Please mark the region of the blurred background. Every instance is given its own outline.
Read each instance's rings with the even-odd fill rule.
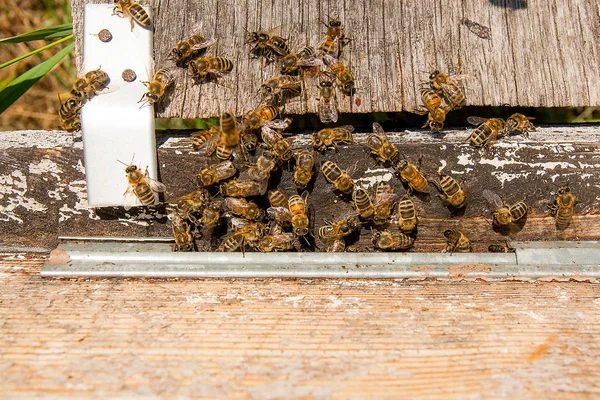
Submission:
[[[28,129],[40,129],[44,130],[59,129],[57,115],[59,107],[58,95],[66,98],[76,77],[75,70],[74,57],[72,53],[60,62],[55,68],[32,87],[27,93],[0,115],[0,131]],[[0,37],[5,38],[42,28],[71,22],[70,0],[2,0],[0,7]],[[448,117],[447,126],[464,126],[469,115],[485,117],[499,116],[506,117],[517,111],[536,118],[535,124],[556,123],[600,122],[600,108],[588,107],[553,108],[466,107],[461,110],[452,112]],[[342,115],[339,122],[354,125],[359,129],[364,128],[370,129],[370,124],[374,121],[381,122],[384,126],[400,128],[409,127],[420,127],[424,122],[424,117],[408,113],[377,113],[364,115]],[[6,87],[13,79],[42,61],[49,58],[68,44],[64,43],[51,48],[8,67],[0,70],[0,90]],[[49,42],[43,41],[1,45],[0,64],[38,48]],[[207,126],[204,120],[157,119],[157,129],[203,129]],[[292,129],[308,129],[321,127],[315,114],[295,118]]]

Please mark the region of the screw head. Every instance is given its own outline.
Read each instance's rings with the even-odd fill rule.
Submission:
[[[122,72],[122,79],[127,82],[133,82],[136,78],[136,74],[133,70],[129,69],[127,69]]]
[[[111,39],[112,41],[112,35],[110,31],[106,29],[102,29],[98,34],[100,41],[105,42],[109,42]]]

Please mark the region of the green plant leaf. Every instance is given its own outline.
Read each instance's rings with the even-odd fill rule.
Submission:
[[[73,35],[70,35],[66,37],[49,44],[40,48],[36,49],[31,52],[8,61],[6,63],[0,64],[0,70],[6,67],[24,59],[50,48],[60,43],[73,39]]]
[[[67,36],[72,34],[72,23],[68,23],[64,24],[42,29],[26,33],[12,37],[0,39],[0,44],[17,43],[35,40],[41,40],[59,38]]]
[[[2,113],[39,80],[44,76],[68,54],[74,49],[76,43],[71,43],[52,57],[27,71],[15,79],[5,88],[0,93],[0,113]]]

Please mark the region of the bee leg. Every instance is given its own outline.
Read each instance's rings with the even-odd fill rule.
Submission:
[[[134,26],[134,22],[133,18],[130,18],[131,33],[133,30]]]

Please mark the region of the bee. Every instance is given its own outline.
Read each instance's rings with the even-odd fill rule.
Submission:
[[[339,58],[341,47],[346,46],[351,40],[345,36],[341,22],[337,19],[330,19],[326,26],[327,28],[325,41],[320,46],[320,54],[327,60],[331,60]]]
[[[275,208],[278,207],[288,208],[288,199],[286,195],[282,192],[279,190],[270,190],[268,194],[268,199],[271,206]]]
[[[515,252],[515,249],[509,246],[508,241],[504,242],[506,243],[500,244],[493,244],[489,245],[488,250],[488,252],[497,253],[511,253]]]
[[[337,86],[341,89],[343,93],[349,96],[353,94],[354,90],[354,79],[350,71],[344,64],[340,62],[336,62],[330,66],[331,71],[335,74],[336,78],[336,82]]]
[[[431,88],[438,92],[445,99],[448,104],[448,111],[453,110],[457,110],[463,107],[466,103],[466,99],[463,90],[453,81],[458,79],[462,76],[455,76],[451,77],[448,75],[437,70],[435,70],[429,76]]]
[[[173,71],[168,68],[162,68],[157,71],[152,77],[151,81],[145,81],[141,82],[148,88],[147,93],[146,91],[138,102],[139,103],[148,103],[152,104],[156,103],[162,99],[170,85],[174,82],[174,78]]]
[[[360,227],[361,223],[356,216],[350,216],[350,217],[339,220],[335,222],[325,220],[326,225],[322,226],[317,230],[317,234],[319,238],[324,240],[328,242],[337,239],[341,239],[347,236]]]
[[[81,121],[79,115],[74,116],[67,119],[60,119],[60,123],[62,128],[66,131],[72,131],[81,129]]]
[[[217,157],[222,160],[226,160],[230,158],[234,149],[238,147],[240,143],[241,134],[236,120],[231,112],[226,112],[221,116],[220,123],[220,132],[219,141],[216,149],[217,151]]]
[[[275,130],[270,127],[265,125],[261,129],[261,133],[262,139],[266,146],[276,155],[279,160],[286,161],[290,160],[293,156],[293,152],[289,143],[282,136],[279,132]],[[288,120],[284,121],[285,127],[289,126]]]
[[[192,60],[189,64],[189,70],[192,77],[196,83],[203,83],[213,81],[217,81],[218,78],[222,78],[226,74],[232,71],[234,65],[232,61],[224,57],[217,56],[215,57],[210,56],[208,57],[198,57]]]
[[[393,231],[386,230],[382,231],[375,231],[372,238],[373,245],[377,248],[388,250],[408,250],[413,246],[414,242],[414,238],[399,231]]]
[[[349,43],[351,39],[350,39],[345,36],[343,28],[340,20],[334,18],[330,19],[326,26],[327,27],[326,36],[330,38],[339,38],[344,46]]]
[[[402,181],[407,183],[410,189],[422,193],[429,193],[429,189],[428,182],[424,175],[420,172],[421,161],[421,157],[416,166],[413,164],[405,160],[401,161],[396,167],[397,171],[399,171],[400,177]]]
[[[319,99],[318,112],[319,118],[322,123],[336,123],[338,119],[338,113],[337,109],[335,91],[331,80],[322,78],[319,82],[318,89],[319,87]],[[325,74],[321,75],[325,77]]]
[[[263,98],[272,103],[279,103],[283,102],[285,98],[297,96],[302,92],[302,88],[301,81],[292,76],[286,75],[281,75],[270,78],[262,84],[260,90]]]
[[[229,251],[227,252],[235,251],[241,248],[244,254],[246,245],[256,246],[260,240],[266,233],[266,227],[264,223],[260,222],[251,222],[247,220],[239,218],[231,218],[231,223],[233,231],[230,235],[226,236],[225,239],[219,248],[219,251]]]
[[[450,207],[457,209],[464,207],[466,204],[466,194],[461,188],[459,184],[455,179],[448,175],[442,174],[438,171],[439,178],[439,182],[431,181],[442,194],[438,194],[438,197],[442,200],[443,206]]]
[[[350,194],[354,189],[354,181],[346,172],[342,171],[340,167],[332,161],[326,160],[321,166],[321,170],[327,181],[333,184],[336,189],[341,192],[345,194]]]
[[[300,68],[305,67],[315,67],[320,65],[319,61],[316,58],[316,53],[313,47],[307,46],[301,50],[297,53],[291,53],[284,56],[281,61],[282,63],[281,74],[294,74],[298,72]]]
[[[265,194],[267,187],[268,182],[266,181],[258,182],[250,180],[246,181],[239,181],[234,179],[220,185],[220,192],[223,196],[238,197],[246,197],[261,196]]]
[[[269,152],[263,152],[263,154],[258,158],[256,163],[246,170],[240,177],[240,181],[249,180],[259,182],[266,182],[269,180],[271,172],[277,166],[273,155]]]
[[[272,105],[260,105],[254,110],[246,114],[243,119],[244,123],[248,129],[257,129],[263,126],[266,121],[273,121],[281,114],[281,110],[279,108]]]
[[[457,230],[446,230],[444,233],[447,242],[446,251],[451,253],[455,252],[459,252],[463,253],[467,252],[471,252],[471,244],[468,238],[461,232]]]
[[[338,152],[337,144],[355,144],[352,133],[355,128],[351,125],[345,125],[334,128],[325,128],[313,134],[312,141],[314,148],[321,151],[325,151],[329,147],[333,147]]]
[[[467,140],[469,140],[472,146],[477,147],[482,147],[488,148],[494,144],[499,134],[503,131],[505,124],[504,120],[498,118],[484,119],[484,118],[469,116],[466,121],[473,125],[478,125]]]
[[[143,205],[152,205],[156,203],[157,199],[157,193],[166,191],[165,185],[153,179],[149,178],[147,167],[144,174],[135,164],[130,164],[125,169],[129,185],[127,189],[124,193],[124,197],[133,193]]]
[[[572,218],[575,213],[575,206],[580,202],[578,202],[568,186],[564,186],[559,189],[554,199],[554,203],[549,206],[551,213],[555,216],[557,229],[564,230],[571,222]]]
[[[197,151],[203,149],[205,149],[204,155],[209,156],[213,154],[218,144],[220,137],[220,133],[219,129],[215,126],[211,126],[210,128],[191,133],[191,141],[193,148]]]
[[[270,233],[266,235],[260,239],[257,245],[258,250],[262,252],[272,252],[285,251],[293,249],[296,242],[295,237],[293,233]]]
[[[243,149],[247,152],[251,152],[255,151],[258,145],[258,139],[257,135],[251,132],[245,131],[241,133],[240,140],[241,145]]]
[[[504,133],[507,134],[515,133],[524,135],[527,138],[529,138],[529,131],[536,131],[535,126],[529,121],[536,118],[528,117],[524,115],[519,113],[515,113],[510,116],[506,121],[504,129]]]
[[[330,241],[329,240],[326,246],[326,252],[345,252],[346,248],[345,240],[341,239],[334,239]]]
[[[110,79],[107,73],[100,68],[87,72],[83,78],[77,78],[71,91],[71,95],[83,101],[92,99],[99,91],[107,88],[107,84]]]
[[[379,123],[375,122],[373,125],[373,133],[368,135],[367,140],[367,145],[370,149],[372,154],[375,154],[378,160],[384,163],[388,162],[397,163],[400,156],[398,149],[389,140],[385,132]]]
[[[335,37],[326,37],[320,46],[320,54],[323,60],[326,65],[330,65],[334,63],[338,59],[340,55],[340,50],[341,50],[339,38]]]
[[[278,226],[287,227],[292,225],[292,218],[293,216],[288,207],[279,206],[275,207],[272,206],[267,209],[267,214]]]
[[[202,36],[195,30],[189,36],[182,40],[177,42],[175,46],[170,50],[169,57],[171,59],[180,67],[185,67],[191,59],[203,55],[206,51],[206,49],[216,43],[216,39],[207,39]]]
[[[313,151],[304,150],[299,153],[295,154],[296,162],[296,167],[293,178],[296,186],[299,189],[305,189],[308,185],[312,179],[313,171],[315,163],[315,152]]]
[[[169,212],[169,218],[171,222],[171,226],[175,242],[173,246],[173,251],[178,251],[187,252],[194,251],[194,242],[193,237],[191,232],[191,228],[186,220],[176,211]]]
[[[266,32],[262,31],[249,32],[246,39],[246,43],[252,45],[253,47],[249,52],[251,58],[258,58],[262,55],[267,60],[267,64],[271,63],[278,57],[282,57],[289,54],[289,48],[287,44],[287,40],[275,34],[280,30],[281,25]]]
[[[222,163],[216,164],[211,165],[208,167],[201,170],[197,177],[197,183],[200,187],[213,185],[223,180],[225,180],[233,176],[237,171],[235,165],[230,161],[223,161]]]
[[[359,216],[364,219],[368,219],[373,216],[374,210],[374,206],[370,195],[367,189],[361,184],[353,191],[352,197],[353,203],[356,209]]]
[[[416,209],[413,202],[410,198],[408,193],[402,197],[398,203],[396,213],[392,218],[392,222],[397,225],[402,232],[409,233],[415,230],[418,224],[418,218]]]
[[[136,2],[132,0],[114,0],[115,5],[113,9],[113,14],[111,15],[116,15],[120,17],[129,16],[130,19],[131,31],[133,31],[134,21],[143,28],[148,28],[151,24],[151,20],[148,14],[141,5]]]
[[[200,221],[200,225],[204,227],[205,229],[209,230],[213,228],[218,224],[221,217],[221,213],[222,203],[221,201],[214,201],[210,203],[206,206],[202,212],[202,217]]]
[[[71,131],[76,130],[81,128],[81,123],[79,113],[84,103],[79,99],[71,95],[65,102],[61,104],[59,111],[59,120],[62,127],[64,129],[67,131]],[[60,102],[60,95],[59,100]]]
[[[438,93],[431,89],[425,88],[421,90],[421,99],[427,111],[428,117],[427,122],[421,127],[424,128],[429,127],[433,131],[439,131],[443,128],[447,112],[447,108],[443,104],[442,99]]]
[[[382,225],[388,222],[392,210],[397,201],[398,197],[391,186],[381,181],[377,186],[374,198],[374,206],[373,221],[375,225]]]
[[[293,229],[295,235],[300,236],[306,236],[309,232],[309,219],[307,213],[308,195],[309,195],[308,191],[304,191],[301,196],[297,195],[293,195],[289,197],[288,202],[289,206],[289,210],[292,216],[291,221]]]
[[[501,227],[506,227],[524,217],[528,211],[528,206],[524,201],[520,201],[512,205],[508,205],[502,200],[500,196],[486,189],[482,192],[483,196],[490,204],[496,208],[493,214],[493,225]]]
[[[209,195],[206,189],[200,189],[191,192],[177,199],[176,204],[176,211],[178,214],[196,224],[200,224],[196,214],[201,214],[204,209],[209,203]]]
[[[265,214],[264,210],[260,209],[257,204],[251,201],[248,201],[242,198],[237,198],[227,197],[224,202],[224,207],[230,211],[234,214],[250,220],[256,221],[264,219]]]

